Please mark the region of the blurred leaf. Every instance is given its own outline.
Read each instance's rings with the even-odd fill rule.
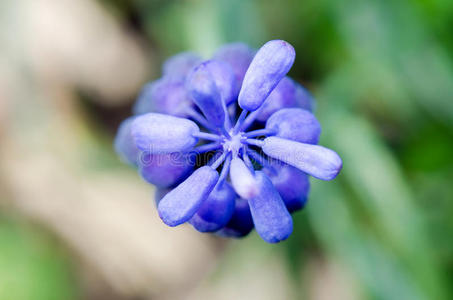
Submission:
[[[69,300],[78,298],[78,291],[77,284],[73,277],[73,272],[64,254],[56,243],[50,237],[35,229],[12,220],[1,217],[0,222],[0,299],[5,300],[58,300],[65,299]]]

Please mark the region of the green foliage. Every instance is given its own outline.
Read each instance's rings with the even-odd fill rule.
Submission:
[[[0,215],[0,299],[5,300],[46,300],[77,299],[77,288],[72,273],[72,269],[62,249],[57,245],[55,240],[41,231],[28,225],[19,222],[11,218],[6,218]]]

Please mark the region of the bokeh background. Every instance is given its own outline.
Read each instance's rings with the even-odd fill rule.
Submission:
[[[325,0],[198,0],[189,1],[145,0],[1,0],[0,5],[0,300],[154,299],[453,299],[453,2],[449,0],[395,0],[391,1]],[[159,76],[161,65],[165,58],[185,50],[197,51],[208,58],[218,46],[227,42],[242,41],[256,47],[275,37],[290,42],[298,53],[290,75],[309,89],[317,99],[316,114],[324,127],[320,143],[338,151],[344,161],[344,169],[333,182],[312,181],[312,190],[307,208],[294,215],[295,233],[286,241],[276,245],[266,244],[254,233],[242,240],[227,240],[197,233],[188,226],[168,228],[160,222],[153,206],[153,188],[142,181],[136,173],[119,161],[112,149],[112,141],[119,122],[130,114],[130,108],[142,84]]]

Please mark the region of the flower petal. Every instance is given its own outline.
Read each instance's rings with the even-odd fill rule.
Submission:
[[[244,163],[242,159],[236,157],[232,159],[230,169],[230,178],[234,189],[238,195],[245,199],[248,199],[257,195],[258,193],[258,188],[257,183],[254,176]]]
[[[269,95],[263,104],[256,119],[259,121],[264,122],[275,112],[283,108],[293,107],[297,107],[296,96],[296,87],[293,81],[288,77],[284,77]]]
[[[182,117],[187,117],[189,109],[194,105],[188,96],[183,82],[179,81],[173,81],[163,78],[148,84],[143,88],[133,108],[134,114],[142,114],[150,112],[154,112],[159,113]]]
[[[134,137],[136,146],[141,150],[146,151],[152,154],[160,154],[178,152],[184,152],[190,150],[197,142],[197,138],[193,137],[193,134],[199,132],[198,126],[193,122],[189,120],[168,115],[153,113],[149,113],[136,117],[132,124],[132,136]]]
[[[234,191],[228,183],[224,182],[221,184],[216,186],[211,192],[207,199],[203,203],[199,209],[189,222],[193,225],[194,228],[201,232],[214,232],[225,226],[231,218],[235,207],[235,200],[236,196]]]
[[[238,93],[240,88],[242,84],[243,79],[248,68],[254,56],[256,51],[252,49],[244,43],[236,42],[238,43],[231,43],[223,46],[217,50],[212,59],[224,61],[229,64],[233,70],[236,78],[237,83],[237,87],[236,94]]]
[[[286,164],[277,163],[272,165],[273,171],[266,168],[262,169],[269,177],[282,198],[287,208],[290,213],[302,209],[306,202],[310,187],[308,176],[304,173],[296,168],[293,167]]]
[[[208,166],[204,166],[194,171],[195,172],[179,185],[163,197],[158,206],[159,215],[164,222],[165,223],[170,226],[177,226],[189,220],[195,214],[217,183],[219,175],[218,175],[217,171]]]
[[[117,153],[123,161],[131,165],[137,166],[137,160],[140,154],[140,150],[136,146],[133,137],[131,133],[131,127],[133,120],[134,122],[135,117],[129,117],[122,122],[119,127],[114,142],[114,148]]]
[[[260,190],[259,194],[249,200],[250,209],[256,230],[263,240],[270,243],[276,243],[286,239],[292,233],[293,227],[292,219],[281,197],[266,174],[260,171],[256,171],[256,177]]]
[[[297,168],[306,173],[316,178],[323,180],[333,180],[338,174],[342,167],[342,161],[336,152],[321,146],[302,143],[276,137],[269,137],[263,140],[265,141],[261,149],[269,156],[282,161]]]
[[[250,233],[254,226],[249,206],[248,201],[239,197],[235,202],[235,206],[233,214],[231,218],[228,222],[227,225],[216,233],[217,235],[225,237],[233,237],[237,238],[246,236]]]
[[[313,112],[315,107],[315,101],[313,97],[310,92],[301,85],[295,82],[296,86],[296,96],[295,94],[297,104],[300,108]]]
[[[251,63],[245,75],[244,79],[238,100],[241,108],[249,111],[253,111],[260,107],[268,96],[279,82],[287,73],[293,64],[295,57],[295,52],[293,47],[285,41],[279,40],[274,40],[268,42],[260,48]]]
[[[313,114],[306,110],[298,108],[284,108],[274,113],[266,122],[266,129],[269,129],[275,132],[275,135],[279,137],[296,141],[303,143],[313,144],[317,144],[318,142],[321,131],[321,127],[315,116]]]
[[[163,65],[163,74],[164,76],[173,80],[184,80],[191,70],[202,61],[201,57],[195,53],[189,52],[183,52],[169,58]]]
[[[187,83],[187,88],[190,95],[195,104],[199,107],[209,122],[218,127],[223,126],[225,119],[225,114],[223,108],[221,96],[220,92],[214,80],[214,76],[211,74],[210,67],[211,61],[206,61],[196,67],[189,76]]]
[[[218,60],[210,60],[205,63],[216,85],[219,92],[220,92],[221,98],[227,105],[236,99],[238,94],[237,82],[233,71],[229,64],[225,62]]]
[[[141,175],[146,181],[159,187],[163,187],[164,188],[173,186],[179,183],[186,178],[189,173],[193,168],[194,165],[188,156],[178,152],[179,153],[163,154],[145,154],[141,156],[139,163],[139,171]]]

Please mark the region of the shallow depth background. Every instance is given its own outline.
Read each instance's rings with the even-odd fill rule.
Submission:
[[[272,1],[232,0],[181,1],[155,0],[2,0],[0,4],[0,300],[123,299],[453,299],[453,2],[448,0],[379,1],[289,0]],[[344,159],[344,169],[334,182],[312,181],[312,190],[307,208],[294,215],[295,231],[287,241],[276,245],[266,244],[254,233],[242,240],[227,240],[197,233],[188,226],[170,229],[161,223],[153,206],[153,188],[143,182],[135,172],[120,162],[112,150],[112,140],[119,122],[130,114],[130,108],[141,86],[159,76],[161,63],[167,57],[184,50],[196,51],[208,58],[219,45],[233,41],[244,41],[255,47],[275,38],[287,40],[297,49],[297,59],[289,74],[313,92],[317,100],[317,114],[323,126],[321,143],[337,151]]]

